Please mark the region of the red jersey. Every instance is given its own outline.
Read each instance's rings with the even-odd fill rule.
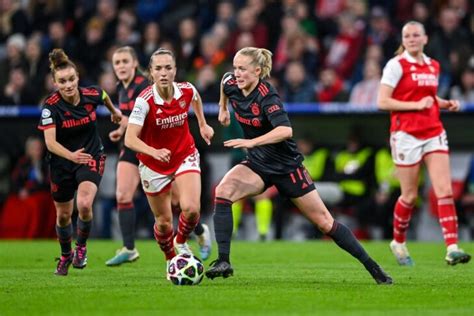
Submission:
[[[193,85],[187,82],[179,83],[173,82],[174,96],[170,103],[164,101],[158,93],[155,85],[152,85],[143,90],[137,98],[132,112],[129,118],[129,123],[143,126],[139,138],[148,145],[157,149],[166,148],[171,151],[171,157],[169,163],[159,161],[150,156],[139,153],[137,155],[138,159],[145,165],[156,172],[163,174],[171,174],[177,170],[187,156],[191,155],[195,150],[195,145],[194,140],[190,132],[188,122],[188,111],[191,103],[197,96],[197,91]]]
[[[418,101],[427,96],[432,96],[434,99],[433,107],[422,110],[408,111],[391,111],[391,132],[398,131],[403,131],[419,139],[427,139],[439,135],[443,130],[443,126],[440,120],[440,112],[439,105],[436,98],[437,93],[439,73],[440,71],[438,62],[423,55],[424,62],[421,66],[416,60],[405,51],[400,55],[391,59],[384,68],[381,83],[394,88],[392,98],[401,101]]]

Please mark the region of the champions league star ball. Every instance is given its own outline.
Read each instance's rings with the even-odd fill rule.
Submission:
[[[202,280],[204,275],[204,267],[201,261],[196,257],[192,255],[186,254],[180,254],[171,259],[168,269],[168,275],[171,282],[176,285],[195,285],[199,284]]]

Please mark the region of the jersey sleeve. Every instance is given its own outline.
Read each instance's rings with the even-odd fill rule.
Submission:
[[[228,72],[223,75],[221,83],[223,85],[224,89],[223,88],[225,96],[229,96],[232,92],[235,85],[236,84],[230,84],[235,82],[235,79],[233,73],[229,72]]]
[[[86,89],[92,90],[93,89],[97,91],[97,96],[94,92],[94,95],[89,95],[93,100],[94,101],[93,104],[96,109],[98,105],[103,105],[104,103],[105,97],[106,99],[107,93],[103,89],[98,86],[90,86],[90,87]]]
[[[38,125],[38,129],[43,130],[56,127],[56,114],[55,107],[51,105],[46,104],[42,106],[41,117]]]
[[[138,97],[135,102],[134,107],[129,117],[128,123],[131,124],[140,125],[138,126],[143,126],[147,115],[149,111],[149,105],[147,101],[141,97]]]
[[[193,100],[197,100],[197,96],[199,95],[197,90],[193,84],[189,82],[188,83],[193,92],[192,100],[195,101]]]
[[[393,88],[395,88],[400,80],[403,74],[403,72],[402,67],[400,63],[397,59],[393,58],[387,64],[383,70],[383,74],[381,80],[381,84],[384,84],[389,86]]]
[[[265,115],[273,127],[281,126],[285,126],[292,127],[287,113],[284,109],[283,105],[280,98],[277,94],[270,94],[263,100],[262,104],[262,108]]]

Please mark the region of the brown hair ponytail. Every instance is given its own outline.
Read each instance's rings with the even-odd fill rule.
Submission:
[[[77,73],[77,68],[75,64],[71,61],[65,53],[63,49],[59,49],[57,48],[52,50],[49,54],[50,69],[52,73],[54,80],[56,71],[64,69],[71,67],[75,69]]]

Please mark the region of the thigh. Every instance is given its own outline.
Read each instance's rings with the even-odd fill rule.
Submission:
[[[175,185],[178,196],[179,200],[178,200],[182,210],[188,210],[192,206],[199,208],[200,203],[201,191],[201,178],[200,173],[196,172],[188,172],[186,173],[182,173],[176,176],[173,186]]]
[[[405,198],[405,202],[410,203],[415,201],[409,201],[417,196],[420,170],[420,166],[421,165],[417,164],[409,167],[397,166],[396,169],[397,177],[400,181],[401,195]]]
[[[238,164],[226,173],[216,189],[216,196],[227,199],[233,202],[237,201],[245,197],[260,194],[265,188],[265,184],[262,178],[255,172],[248,167],[242,164]]]
[[[80,183],[79,183],[77,191],[77,203],[80,204],[84,203],[90,206],[92,206],[92,204],[96,195],[98,188],[96,184],[90,181],[84,181]]]
[[[334,220],[332,216],[329,212],[316,190],[312,190],[304,195],[296,198],[291,198],[292,202],[296,205],[303,215],[307,217],[313,224],[317,225],[322,232],[327,233],[331,230]]]
[[[172,217],[171,206],[171,191],[164,192],[160,192],[156,194],[151,195],[147,194],[147,199],[149,203],[151,209],[155,217],[156,218],[160,218],[166,221],[171,221]]]
[[[125,196],[130,200],[132,199],[135,192],[140,181],[140,177],[137,165],[131,163],[126,161],[119,161],[117,167],[117,192]]]

